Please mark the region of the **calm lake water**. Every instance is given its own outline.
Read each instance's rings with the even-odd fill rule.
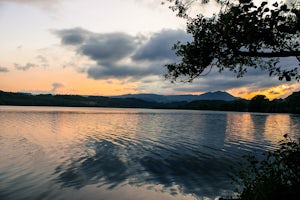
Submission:
[[[107,200],[122,199],[214,199],[223,195],[227,196],[232,194],[233,186],[229,177],[230,167],[241,161],[241,156],[251,152],[260,153],[265,150],[276,148],[277,143],[286,132],[293,138],[300,138],[300,116],[285,114],[266,114],[223,112],[166,110],[132,109],[33,107],[13,107],[5,106],[0,108],[0,199],[8,200],[29,199],[103,199]]]

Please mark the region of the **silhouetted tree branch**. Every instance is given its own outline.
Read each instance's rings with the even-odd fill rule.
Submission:
[[[284,79],[288,81],[294,79],[300,81],[300,74],[298,73],[300,58],[300,10],[298,5],[290,5],[275,3],[270,6],[267,2],[263,2],[258,6],[254,4],[252,0],[239,0],[238,3],[231,1],[218,1],[222,7],[220,11],[211,17],[206,17],[200,14],[195,18],[188,17],[186,13],[188,8],[186,4],[192,1],[167,0],[174,3],[173,10],[178,11],[178,15],[187,18],[187,33],[193,35],[193,40],[185,44],[177,43],[173,48],[181,61],[178,63],[166,64],[168,72],[165,76],[173,81],[179,78],[187,78],[188,81],[192,81],[193,79],[202,75],[213,67],[217,67],[220,72],[227,69],[236,73],[238,77],[242,77],[247,71],[247,68],[253,67],[268,71],[270,76],[277,76],[280,80]],[[284,64],[280,59],[286,57],[291,57],[295,58],[295,64]]]

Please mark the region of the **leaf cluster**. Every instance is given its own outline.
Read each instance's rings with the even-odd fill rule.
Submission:
[[[298,71],[299,66],[288,65],[284,66],[280,63],[280,58],[287,57],[295,57],[300,63],[300,10],[295,6],[289,7],[285,4],[274,3],[271,7],[267,2],[263,2],[258,7],[250,0],[240,0],[238,4],[228,3],[223,3],[223,8],[220,13],[216,14],[212,17],[208,18],[200,14],[195,18],[188,18],[187,33],[193,35],[193,40],[184,44],[179,42],[172,47],[181,61],[178,63],[166,64],[168,72],[165,76],[175,82],[179,78],[187,78],[187,81],[191,81],[197,77],[201,76],[210,71],[212,67],[217,67],[220,72],[226,69],[235,73],[238,77],[242,77],[250,67],[268,71],[270,76],[276,76],[281,80],[289,81],[293,79],[300,81],[300,75]],[[186,12],[183,8],[181,12]]]

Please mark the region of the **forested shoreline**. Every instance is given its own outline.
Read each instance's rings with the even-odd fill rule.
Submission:
[[[60,95],[44,94],[34,95],[27,93],[17,93],[0,91],[0,105],[29,106],[55,106],[78,107],[104,107],[127,108],[141,108],[164,109],[181,109],[204,110],[229,111],[275,113],[293,113],[300,114],[300,92],[296,92],[284,99],[279,99],[269,100],[263,95],[258,95],[250,100],[238,99],[230,101],[220,100],[198,100],[190,102],[181,101],[183,102],[162,103],[150,101],[147,101],[135,98],[125,98],[123,99],[110,97],[96,96],[65,95]]]

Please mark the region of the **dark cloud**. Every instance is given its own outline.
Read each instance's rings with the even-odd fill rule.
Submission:
[[[177,58],[174,51],[172,49],[173,45],[179,41],[183,42],[184,43],[191,40],[191,39],[190,35],[188,35],[182,30],[162,30],[162,31],[153,35],[143,46],[139,48],[137,52],[133,57],[133,59],[137,61],[144,60],[150,61],[157,60],[162,60],[167,59],[172,60],[176,60]]]
[[[64,37],[62,42],[65,44],[74,45],[81,44],[84,40],[84,39],[83,35],[68,35]]]
[[[66,29],[62,30],[54,31],[55,34],[61,38],[62,45],[72,45],[76,47],[76,52],[82,55],[87,56],[98,63],[103,65],[103,63],[109,65],[118,61],[132,54],[137,47],[138,43],[138,37],[134,37],[129,35],[125,33],[115,33],[101,34],[95,33],[85,30],[81,28],[74,28],[72,29]]]
[[[26,71],[30,69],[30,68],[37,67],[37,65],[32,63],[28,63],[24,65],[22,65],[15,63],[14,65],[17,70]]]
[[[83,43],[88,37],[92,33],[86,30],[77,27],[77,28],[70,29],[66,29],[53,31],[53,33],[60,37],[61,39],[61,43],[64,45],[79,45]]]
[[[9,70],[5,67],[0,66],[0,72],[9,72]]]
[[[131,78],[131,80],[135,81],[147,76],[154,75],[162,75],[162,68],[159,66],[136,67],[132,66],[113,66],[105,67],[101,66],[97,65],[99,66],[94,66],[89,68],[87,72],[88,73],[88,77],[95,79],[99,79],[116,78],[120,79],[127,78]]]
[[[83,55],[90,57],[91,59],[96,61],[99,63],[107,63],[109,64],[114,63],[130,55],[136,48],[136,43],[135,38],[127,34],[123,33],[113,33],[109,34],[100,34],[92,35],[84,44],[79,47],[78,52]]]
[[[184,32],[177,30],[164,30],[161,32],[153,35],[148,41],[146,37],[140,35],[136,36],[132,36],[121,32],[101,34],[92,32],[79,28],[75,28],[71,29],[67,29],[54,31],[55,34],[60,37],[62,45],[71,45],[75,47],[75,50],[79,55],[86,56],[98,64],[90,66],[86,70],[88,77],[95,79],[118,78],[131,78],[133,81],[151,75],[163,75],[163,66],[165,62],[164,60],[170,60],[171,58],[175,58],[171,49],[171,46],[177,41],[184,38]],[[149,61],[148,64],[140,63],[145,60]]]

